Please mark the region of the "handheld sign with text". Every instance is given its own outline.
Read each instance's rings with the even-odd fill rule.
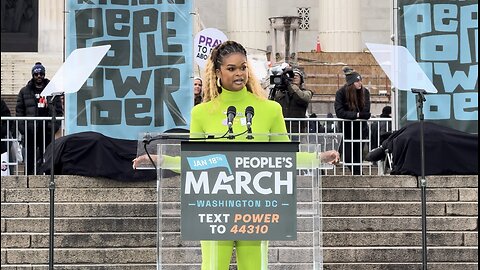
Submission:
[[[218,45],[226,41],[227,41],[227,37],[224,33],[217,29],[213,28],[207,28],[197,33],[194,40],[194,57],[197,64],[203,69],[205,66],[207,60],[210,55],[211,51]]]

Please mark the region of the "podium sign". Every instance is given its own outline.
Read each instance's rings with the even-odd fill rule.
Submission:
[[[318,161],[319,152],[334,149],[339,138],[328,136],[309,136],[294,143],[280,141],[284,138],[283,134],[253,134],[255,139],[266,138],[262,142],[219,140],[214,139],[219,134],[180,134],[161,133],[140,136],[138,154],[143,156],[146,149],[151,155],[157,155],[155,167],[150,160],[141,166],[145,169],[157,169],[157,269],[175,269],[187,264],[198,270],[202,261],[199,240],[228,241],[258,240],[268,247],[275,256],[269,256],[269,264],[291,269],[323,269],[323,243],[321,170],[329,169]],[[156,149],[149,149],[142,141],[156,141]],[[217,253],[205,254],[215,261]],[[292,172],[292,193],[288,176]]]
[[[183,240],[296,240],[296,152],[298,152],[298,143],[276,143],[272,142],[266,143],[253,142],[243,143],[217,142],[212,143],[204,142],[182,142],[181,147],[182,156],[181,161],[182,174],[181,179],[181,232]]]

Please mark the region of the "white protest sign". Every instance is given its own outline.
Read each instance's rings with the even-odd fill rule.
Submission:
[[[194,58],[196,63],[203,69],[205,66],[207,60],[210,55],[211,51],[218,45],[226,41],[227,41],[227,37],[224,33],[217,29],[213,28],[207,28],[197,33],[194,40]]]

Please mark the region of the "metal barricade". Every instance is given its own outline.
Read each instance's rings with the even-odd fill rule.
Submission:
[[[382,128],[386,127],[387,132],[392,130],[392,122],[390,118],[371,118],[368,120],[356,120],[352,121],[343,119],[335,118],[320,117],[318,118],[286,118],[286,125],[292,127],[293,125],[304,126],[305,130],[294,133],[289,133],[290,137],[300,136],[308,143],[314,143],[321,134],[334,134],[343,133],[346,125],[354,125],[355,122],[366,122],[368,129],[368,134],[364,134],[361,130],[361,138],[357,139],[349,139],[345,138],[341,141],[339,149],[323,149],[324,151],[329,150],[336,150],[340,152],[341,160],[339,164],[331,169],[322,171],[326,175],[350,175],[352,174],[348,167],[351,166],[359,166],[362,175],[382,175],[388,172],[388,164],[392,164],[390,159],[385,162],[369,162],[364,160],[367,153],[378,146],[381,140]],[[10,175],[27,175],[26,167],[29,161],[34,160],[34,174],[36,174],[39,165],[36,161],[43,157],[43,153],[37,151],[40,149],[44,149],[48,146],[45,139],[45,131],[51,119],[50,117],[1,117],[1,124],[7,126],[8,133],[6,137],[2,137],[1,142],[7,144],[7,150],[8,160],[2,160],[2,168],[8,166],[10,170]],[[357,146],[361,158],[359,162],[346,162],[345,143],[353,143]],[[33,139],[29,140],[26,135],[20,134],[19,125],[26,125],[29,121],[34,123],[35,131],[38,127],[44,132],[41,134],[33,133]],[[56,120],[62,120],[62,126],[55,136],[63,136],[64,117],[57,117]],[[14,145],[20,145],[23,160],[19,160],[15,151],[19,150]],[[28,146],[38,150],[33,152],[33,158],[29,156]],[[43,138],[39,142],[37,138]],[[32,142],[33,146],[27,143]],[[350,151],[353,153],[353,146]],[[337,144],[328,144],[331,145],[339,145]],[[24,142],[23,146],[20,142]]]
[[[30,168],[32,175],[36,175],[40,165],[43,161],[43,154],[51,139],[51,135],[46,136],[50,128],[49,125],[51,122],[51,117],[5,117],[1,116],[1,126],[6,126],[7,134],[2,134],[1,142],[6,145],[6,149],[7,151],[5,156],[2,155],[2,174],[4,167],[8,167],[9,175],[28,175],[27,168]],[[60,128],[55,135],[56,138],[64,135],[64,117],[56,117],[56,120],[62,123]],[[33,126],[34,133],[26,132],[23,135],[20,131],[22,126],[26,128],[29,124]]]
[[[302,131],[310,135],[305,137],[314,140],[317,134],[340,133],[344,135],[342,140],[341,145],[338,149],[323,149],[326,150],[335,150],[339,151],[341,158],[340,163],[331,170],[326,170],[322,172],[327,175],[353,175],[349,167],[358,166],[361,175],[383,175],[388,172],[388,166],[391,162],[384,164],[384,162],[370,162],[365,160],[367,153],[379,146],[382,138],[381,135],[385,132],[392,132],[392,118],[375,118],[373,117],[368,120],[353,120],[355,121],[337,118],[319,117],[317,118],[286,118],[286,125],[289,127],[301,126],[306,128]],[[353,131],[357,126],[361,126],[364,122],[368,128],[366,132],[360,129],[358,136],[354,136]],[[353,155],[359,152],[360,160],[347,162],[345,158],[348,154]],[[296,133],[288,133],[292,136],[301,136],[300,132]],[[352,133],[348,134],[344,134],[346,127]],[[347,147],[349,150],[345,149],[350,143],[353,147]]]

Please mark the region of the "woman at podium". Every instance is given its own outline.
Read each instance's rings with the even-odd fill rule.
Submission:
[[[263,142],[276,141],[289,141],[286,127],[281,107],[279,103],[267,99],[266,94],[254,74],[247,59],[247,52],[242,45],[234,41],[227,41],[214,48],[206,64],[205,77],[203,88],[203,102],[193,107],[191,115],[190,132],[192,138],[196,134],[233,134],[229,136],[223,136],[220,140],[236,142],[243,141],[259,141]],[[202,261],[202,270],[228,270],[234,248],[236,250],[237,270],[268,270],[268,241],[253,241],[242,240],[238,241],[201,241]],[[322,152],[320,158],[324,162],[334,163],[338,161],[340,155],[335,151]],[[281,134],[276,136],[257,136],[257,134]],[[146,157],[140,157],[134,160],[134,168],[139,159]],[[255,136],[250,136],[251,131],[255,132]]]
[[[276,102],[267,99],[265,93],[248,62],[246,49],[240,44],[234,41],[226,41],[214,49],[206,64],[203,102],[193,108],[191,115],[190,134],[222,134],[230,127],[237,132],[246,130],[247,125],[251,125],[251,130],[258,134],[284,134],[279,136],[255,136],[253,141],[289,141],[281,106]],[[202,253],[202,270],[228,270],[234,246],[236,251],[237,266],[239,270],[268,270],[268,241],[201,241]],[[230,124],[229,110],[232,106],[236,109],[235,116]],[[331,155],[329,162],[338,159],[338,154],[333,151],[324,155]],[[234,141],[248,141],[247,134],[233,138]],[[254,121],[248,117],[248,107],[253,108],[254,114]]]

